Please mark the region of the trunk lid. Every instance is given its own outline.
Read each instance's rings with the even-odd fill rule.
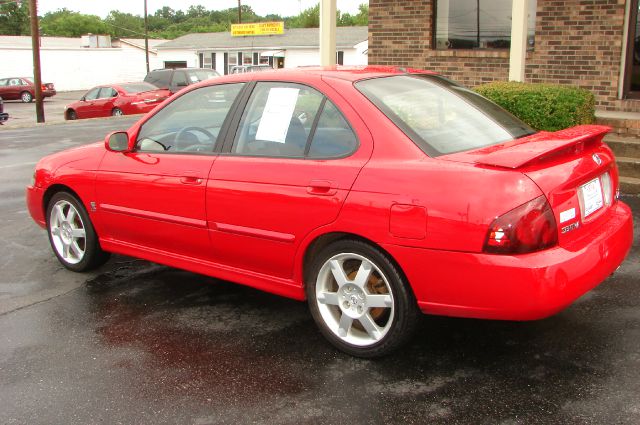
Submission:
[[[613,152],[601,141],[610,128],[605,126],[583,125],[555,132],[540,132],[527,137],[480,149],[443,156],[439,159],[476,164],[479,167],[484,167],[522,173],[532,180],[546,196],[553,211],[558,228],[560,245],[567,246],[576,240],[589,235],[604,221],[611,205],[615,200],[618,184],[618,173]]]

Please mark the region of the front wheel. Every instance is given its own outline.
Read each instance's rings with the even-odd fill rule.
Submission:
[[[21,93],[21,99],[23,103],[29,103],[32,101],[33,97],[30,92],[26,91]]]
[[[311,313],[324,336],[337,348],[351,355],[367,358],[383,356],[398,348],[408,340],[415,328],[419,315],[419,311],[414,297],[403,275],[394,263],[377,248],[358,240],[343,240],[329,245],[317,257],[312,266],[311,278],[306,287],[308,301]]]
[[[108,260],[109,255],[100,248],[97,236],[87,213],[81,202],[74,196],[66,192],[57,192],[51,199],[47,208],[47,226],[50,243],[55,254],[64,267],[77,272],[87,271],[97,267]]]
[[[118,108],[114,108],[112,111],[112,116],[123,116],[124,114],[122,110]]]

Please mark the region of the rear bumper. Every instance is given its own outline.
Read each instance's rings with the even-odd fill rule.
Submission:
[[[391,245],[384,246],[398,262],[407,276],[422,311],[429,314],[463,317],[509,320],[532,320],[544,318],[559,312],[585,293],[597,286],[616,270],[630,250],[633,236],[632,214],[629,208],[620,201],[610,209],[611,216],[607,223],[584,240],[571,246],[560,246],[547,250],[529,254],[515,256],[436,251]]]
[[[51,97],[57,94],[57,91],[55,90],[43,90],[42,92],[42,96],[45,97]]]

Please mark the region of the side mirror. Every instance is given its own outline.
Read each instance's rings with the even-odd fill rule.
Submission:
[[[184,87],[188,86],[188,83],[183,81],[179,81],[181,82],[177,82],[176,85],[178,87]]]
[[[85,96],[84,96],[80,98],[80,101],[86,101]]]
[[[110,151],[117,152],[125,152],[129,151],[129,138],[127,132],[120,131],[118,132],[113,132],[107,135],[105,139],[105,148]]]

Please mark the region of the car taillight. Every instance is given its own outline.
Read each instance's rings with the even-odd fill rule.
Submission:
[[[602,180],[603,194],[605,205],[609,206],[612,204],[612,200],[614,193],[612,182],[609,172],[604,173],[601,178]]]
[[[45,85],[41,85],[41,89],[44,91],[47,90],[47,86]]]
[[[505,254],[517,254],[533,252],[548,248],[558,244],[558,233],[556,221],[553,212],[544,195],[543,195],[510,211],[495,219],[489,228],[483,251],[488,253]]]

